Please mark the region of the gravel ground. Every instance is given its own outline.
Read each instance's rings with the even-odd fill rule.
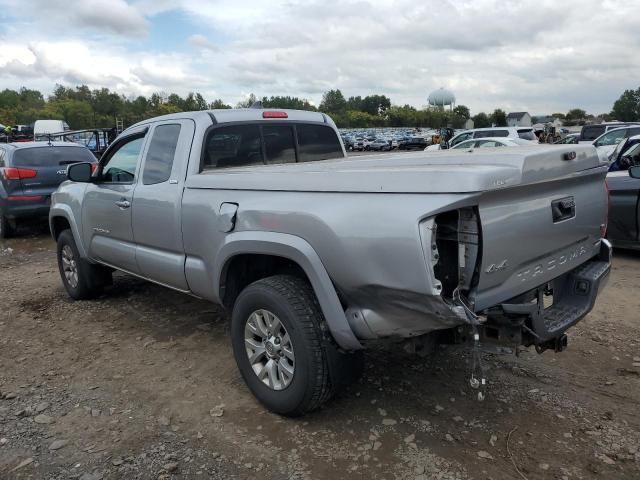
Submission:
[[[0,479],[167,479],[171,478],[306,479],[640,479],[640,294],[640,255],[617,252],[611,280],[593,312],[570,332],[569,349],[560,354],[525,351],[518,357],[483,354],[490,376],[487,399],[479,403],[468,386],[469,354],[463,347],[442,348],[430,359],[415,358],[392,348],[374,348],[366,355],[367,369],[363,379],[315,413],[294,421],[272,415],[258,405],[243,384],[232,358],[226,315],[214,305],[121,274],[99,300],[72,303],[63,291],[58,275],[52,240],[45,234],[26,233],[0,247]]]

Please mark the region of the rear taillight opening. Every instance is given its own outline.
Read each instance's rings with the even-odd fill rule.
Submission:
[[[93,163],[92,165],[91,163],[91,174],[93,175],[96,171],[98,167],[98,165],[97,163]]]
[[[37,171],[32,169],[19,168],[11,167],[2,167],[0,170],[0,175],[7,180],[18,180],[31,178],[35,178],[37,175]]]

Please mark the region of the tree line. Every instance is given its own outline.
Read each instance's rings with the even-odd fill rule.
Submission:
[[[85,85],[70,87],[57,85],[52,93],[47,97],[37,90],[22,88],[18,90],[6,89],[0,92],[0,122],[6,125],[29,124],[38,119],[63,119],[74,129],[114,127],[116,119],[121,119],[126,126],[154,116],[185,111],[233,108],[220,98],[209,102],[200,93],[192,92],[183,97],[177,94],[155,93],[149,96],[126,97],[107,88],[91,89]],[[317,108],[306,99],[290,96],[273,96],[260,98],[252,94],[235,107],[249,107],[259,100],[265,108],[286,108],[326,112],[330,114],[339,127],[354,128],[379,127],[423,127],[438,128],[446,126],[462,129],[467,119],[471,118],[476,128],[495,126],[505,126],[507,122],[506,112],[499,108],[489,113],[480,112],[472,116],[468,107],[459,104],[452,111],[439,107],[416,108],[410,105],[393,105],[390,98],[384,95],[352,96],[346,98],[338,88],[324,93],[320,104]],[[623,121],[640,120],[640,87],[636,90],[626,90],[614,104],[611,113],[598,115],[606,120],[613,118]],[[580,109],[573,109],[565,114],[557,113],[551,114],[563,121],[565,125],[581,125],[595,118]]]

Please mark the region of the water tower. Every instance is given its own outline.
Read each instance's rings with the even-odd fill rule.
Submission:
[[[444,108],[444,107],[449,106],[450,110],[454,109],[456,100],[454,94],[450,91],[444,88],[439,88],[441,89],[436,90],[429,94],[428,98],[428,102],[430,106],[436,106]]]

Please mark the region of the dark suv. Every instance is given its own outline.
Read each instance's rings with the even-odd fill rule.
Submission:
[[[19,143],[0,144],[0,238],[6,237],[14,231],[18,220],[28,218],[47,218],[49,209],[51,194],[55,191],[60,183],[66,179],[66,166],[73,163],[82,162],[96,163],[96,159],[89,149],[81,145],[68,142],[25,142]]]

